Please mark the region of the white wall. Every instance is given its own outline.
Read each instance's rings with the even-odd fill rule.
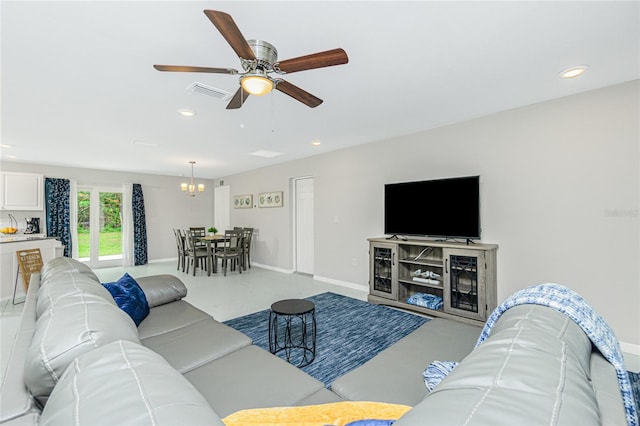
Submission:
[[[583,295],[611,324],[620,340],[635,345],[640,344],[640,252],[639,199],[640,187],[639,80],[582,94],[512,110],[420,133],[346,149],[224,178],[233,195],[278,190],[285,190],[285,207],[278,209],[231,210],[232,225],[255,226],[260,234],[253,255],[254,262],[288,270],[292,268],[292,254],[290,178],[309,175],[315,176],[315,275],[319,278],[366,286],[368,281],[368,238],[383,235],[383,187],[385,183],[477,174],[481,176],[481,202],[482,242],[499,244],[498,261],[498,296],[499,302],[518,289],[543,282],[557,282],[571,287]]]
[[[517,109],[450,126],[324,154],[224,178],[233,195],[254,194],[254,205],[259,192],[285,190],[284,208],[231,209],[231,226],[255,226],[253,262],[285,270],[292,270],[292,249],[290,179],[301,176],[315,176],[315,274],[318,278],[366,286],[368,279],[368,238],[383,235],[383,189],[384,183],[476,174],[481,176],[482,242],[498,244],[498,301],[519,289],[542,282],[552,281],[570,286],[583,295],[611,324],[621,341],[640,346],[640,224],[639,80],[574,96]],[[77,179],[79,184],[117,184],[133,182],[142,184],[146,205],[150,260],[176,256],[171,228],[210,223],[213,216],[213,185],[209,185],[203,197],[189,198],[177,190],[181,178],[2,162],[2,170],[43,173],[47,176]],[[332,141],[323,141],[328,149]]]
[[[141,184],[145,203],[145,212],[147,228],[148,250],[148,256],[149,260],[173,258],[177,256],[175,239],[172,228],[187,228],[191,226],[213,226],[213,180],[197,179],[205,185],[205,192],[193,198],[188,196],[180,190],[180,184],[185,178],[169,176],[120,172],[20,163],[5,161],[0,164],[0,168],[4,171],[15,171],[44,174],[45,177],[75,179],[79,185],[114,186],[120,186],[126,183],[136,183]],[[20,212],[27,216],[35,216],[44,217],[44,212]],[[21,226],[24,221],[22,214],[15,217],[21,222]],[[1,217],[5,217],[6,213],[2,212]],[[45,220],[40,220],[43,225]],[[1,295],[2,299],[7,296]]]

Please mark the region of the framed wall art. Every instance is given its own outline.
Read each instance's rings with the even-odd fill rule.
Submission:
[[[269,207],[283,207],[283,191],[272,192],[260,193],[258,196],[258,207],[262,208]]]
[[[252,208],[253,204],[253,198],[252,194],[247,194],[249,195],[237,195],[233,197],[233,207],[237,209],[242,208]]]

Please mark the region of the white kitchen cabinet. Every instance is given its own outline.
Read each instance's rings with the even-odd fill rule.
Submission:
[[[26,211],[30,210],[39,211],[43,210],[44,201],[43,180],[43,175],[39,174],[12,172],[1,172],[0,200],[0,208],[3,210],[11,210]]]

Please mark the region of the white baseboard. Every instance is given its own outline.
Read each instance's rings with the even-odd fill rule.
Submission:
[[[368,286],[365,286],[344,281],[337,280],[330,278],[317,275],[313,275],[312,278],[315,280],[325,282],[332,284],[341,286],[366,293],[368,292]],[[279,268],[268,265],[261,264],[253,262],[252,266],[260,267],[261,268],[283,273],[291,274],[295,272],[294,270],[291,270]]]
[[[148,263],[159,263],[168,262],[172,261],[177,263],[178,259],[179,258],[175,257],[173,258],[168,258],[160,259],[148,260]]]
[[[295,271],[275,267],[254,262],[252,262],[251,264],[252,268],[254,266],[274,271],[289,274],[291,274]]]
[[[315,275],[313,275],[313,279],[316,280],[345,287],[348,288],[365,292],[368,292],[368,286],[365,286],[349,282],[342,281],[326,277]]]

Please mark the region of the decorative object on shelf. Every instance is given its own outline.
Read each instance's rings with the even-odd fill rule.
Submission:
[[[411,279],[414,281],[426,284],[437,285],[441,285],[440,281],[435,279],[427,278],[423,278],[415,276]]]
[[[16,252],[18,263],[18,269],[23,279],[25,291],[27,290],[30,282],[31,275],[40,272],[43,266],[43,260],[40,248],[34,248],[32,249],[28,249],[20,250]],[[12,303],[16,306],[16,294],[18,279],[17,274],[14,287]]]
[[[432,271],[427,270],[423,272],[421,269],[419,269],[415,271],[411,274],[415,277],[430,278],[436,279],[441,277],[441,275],[436,273]]]
[[[425,271],[419,269],[411,273],[412,279],[414,281],[434,285],[441,285],[440,279],[441,275],[429,270]]]
[[[283,191],[277,191],[275,192],[260,193],[258,196],[258,207],[264,208],[265,207],[283,207]]]
[[[4,234],[13,234],[17,233],[18,229],[18,226],[17,221],[13,215],[9,214],[8,215],[10,222],[10,226],[1,228],[0,231]]]
[[[25,218],[26,223],[26,227],[24,233],[27,234],[36,234],[40,233],[40,218],[36,217],[28,217],[30,218]]]
[[[187,192],[189,196],[194,197],[196,196],[196,188],[198,192],[204,192],[204,184],[194,184],[194,167],[195,161],[188,161],[191,165],[191,178],[189,183],[181,183],[181,189],[183,192]]]
[[[419,260],[423,255],[425,259],[433,252],[433,247],[426,247],[412,260],[416,261]]]
[[[253,204],[253,198],[252,194],[247,194],[249,195],[237,195],[233,197],[233,207],[237,209],[242,208],[252,208]]]
[[[425,293],[416,293],[407,298],[406,303],[434,310],[442,310],[443,306],[443,298],[433,294]]]

